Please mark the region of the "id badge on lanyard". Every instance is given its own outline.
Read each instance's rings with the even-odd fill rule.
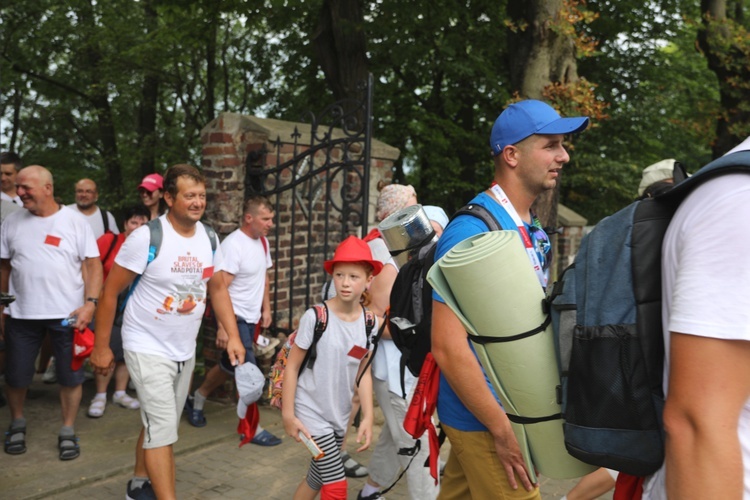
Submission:
[[[493,194],[497,200],[510,216],[516,225],[521,236],[523,244],[535,273],[542,287],[546,289],[547,281],[547,276],[543,269],[542,265],[536,252],[530,235],[523,221],[502,189],[498,184],[493,182],[490,188]]]

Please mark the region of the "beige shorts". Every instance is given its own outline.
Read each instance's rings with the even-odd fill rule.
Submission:
[[[143,449],[157,448],[171,445],[178,440],[178,427],[188,393],[195,362],[195,357],[183,362],[176,362],[161,356],[134,352],[125,350],[124,355],[130,376],[137,390],[137,396],[141,406],[140,412],[144,428]]]

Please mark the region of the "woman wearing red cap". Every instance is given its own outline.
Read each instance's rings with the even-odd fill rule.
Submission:
[[[157,218],[165,212],[167,207],[163,197],[163,178],[158,172],[144,177],[138,188],[139,195],[143,203],[150,210],[150,220]]]
[[[320,492],[322,500],[346,499],[347,488],[344,466],[339,452],[346,432],[358,373],[364,369],[358,388],[362,411],[357,441],[363,443],[357,452],[368,448],[372,437],[373,410],[372,381],[367,363],[370,353],[371,343],[365,324],[365,308],[361,303],[366,289],[383,267],[381,262],[373,259],[368,245],[361,239],[350,236],[337,247],[333,259],[324,263],[325,271],[332,275],[336,296],[324,302],[328,313],[327,327],[315,346],[317,360],[312,368],[299,372],[313,339],[316,317],[315,310],[309,309],[301,318],[295,341],[289,354],[282,389],[282,416],[286,433],[298,441],[300,433],[314,441],[324,454],[319,460],[312,460],[306,479],[301,482],[294,496],[295,500],[312,499]]]

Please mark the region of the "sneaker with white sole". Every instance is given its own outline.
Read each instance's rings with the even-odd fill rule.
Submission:
[[[132,479],[127,482],[126,499],[129,500],[156,500],[157,498],[150,481],[147,481],[140,486],[136,488],[132,487]]]
[[[87,415],[92,418],[98,418],[102,417],[104,412],[106,408],[106,394],[102,397],[94,397],[91,402],[87,412]]]
[[[42,381],[46,384],[53,384],[57,382],[56,367],[56,362],[54,357],[51,357],[48,365],[42,377]]]
[[[359,494],[358,492],[357,500],[386,500],[386,497],[382,496],[379,491],[367,496],[363,496],[362,494],[362,490],[360,490]]]
[[[124,394],[120,396],[114,394],[112,398],[112,402],[117,405],[123,408],[134,410],[140,409],[140,404],[138,400],[129,396],[128,394]]]

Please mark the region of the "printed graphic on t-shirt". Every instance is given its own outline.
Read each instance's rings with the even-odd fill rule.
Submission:
[[[213,273],[213,266],[206,266],[188,251],[184,256],[178,256],[176,261],[172,264],[170,272],[176,279],[169,281],[174,283],[174,290],[167,295],[160,306],[156,308],[157,313],[162,314],[191,315],[199,302],[206,302],[206,281]]]

